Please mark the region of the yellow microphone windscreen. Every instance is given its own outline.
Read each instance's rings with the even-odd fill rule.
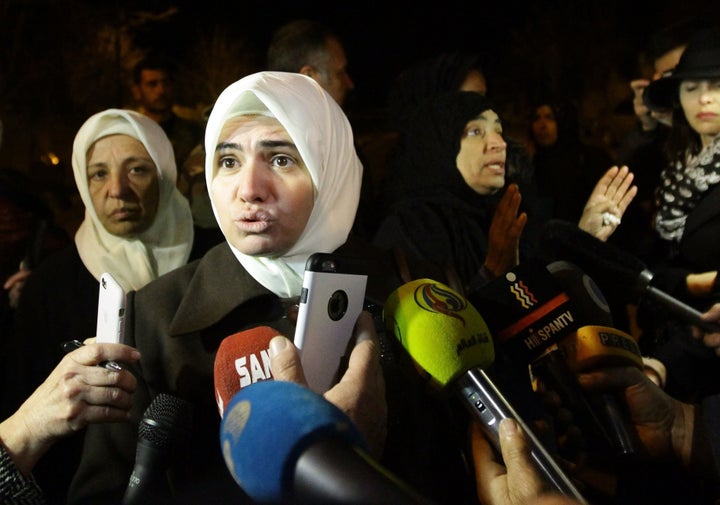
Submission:
[[[393,333],[417,364],[443,386],[459,374],[474,367],[485,368],[494,361],[494,345],[488,328],[483,318],[473,306],[461,295],[446,285],[430,279],[417,279],[401,286],[390,295],[384,305],[383,314],[386,328]]]

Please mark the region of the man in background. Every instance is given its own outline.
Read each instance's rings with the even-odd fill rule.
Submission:
[[[149,55],[139,61],[133,69],[132,95],[137,104],[137,111],[156,121],[163,129],[173,145],[177,167],[182,167],[193,148],[202,143],[203,137],[203,129],[200,122],[187,119],[176,114],[173,108],[174,102],[173,90],[174,84],[174,69],[168,61],[156,55]]]

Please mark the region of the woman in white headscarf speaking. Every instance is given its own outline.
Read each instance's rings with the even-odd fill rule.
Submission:
[[[217,100],[208,121],[205,140],[206,158],[205,173],[213,210],[226,241],[209,250],[204,257],[154,281],[129,297],[126,341],[140,350],[142,372],[135,395],[134,418],[137,422],[153,398],[160,392],[174,394],[194,404],[193,427],[169,467],[167,490],[184,503],[249,503],[248,498],[228,473],[218,441],[220,418],[215,400],[214,366],[219,345],[229,336],[251,368],[252,382],[271,378],[262,363],[277,356],[278,349],[268,348],[267,340],[256,338],[251,329],[265,325],[290,338],[294,333],[294,313],[300,292],[306,259],[317,251],[365,258],[369,268],[365,305],[380,309],[390,293],[404,282],[392,252],[375,249],[350,234],[360,198],[362,167],[354,149],[351,125],[337,103],[312,79],[298,73],[262,72],[247,76],[226,88]],[[460,461],[455,466],[438,455],[445,449],[461,456],[452,443],[419,444],[419,436],[436,436],[432,423],[459,434],[438,405],[427,397],[418,398],[412,391],[425,391],[426,384],[409,362],[402,361],[406,374],[394,373],[386,394],[388,367],[401,367],[395,336],[375,335],[371,324],[357,323],[356,334],[368,330],[374,341],[381,339],[382,359],[377,351],[351,355],[348,372],[355,380],[342,381],[327,392],[325,397],[347,412],[359,427],[375,456],[389,457],[401,474],[439,496],[457,495],[456,485],[464,471]],[[71,497],[74,503],[96,503],[120,499],[134,465],[137,430],[135,425],[96,425],[88,428],[83,459],[73,482]],[[419,277],[441,278],[441,270],[409,260],[406,265]],[[352,349],[369,349],[367,338]],[[268,453],[257,458],[280,457]],[[443,489],[431,489],[439,482]]]

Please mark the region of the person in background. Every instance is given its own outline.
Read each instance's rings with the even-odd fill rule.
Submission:
[[[65,502],[47,496],[32,475],[33,470],[52,445],[64,438],[84,429],[89,423],[127,422],[137,380],[128,369],[112,370],[97,365],[103,362],[112,361],[129,365],[139,360],[139,352],[123,344],[96,344],[93,339],[88,339],[83,346],[68,353],[18,409],[0,423],[0,503],[34,505]]]
[[[531,178],[526,172],[531,166],[510,164],[501,121],[489,99],[475,92],[450,92],[427,100],[416,111],[416,121],[408,121],[386,183],[386,216],[373,240],[379,247],[398,248],[414,256],[439,265],[453,264],[465,292],[509,270],[531,254],[543,221],[543,214],[534,212],[535,196],[527,183]],[[627,168],[613,167],[601,178],[589,199],[585,211],[575,220],[585,230],[606,241],[618,225],[603,220],[601,214],[607,211],[620,218],[635,194],[636,188],[631,187],[632,177]],[[502,208],[495,221],[498,208]]]
[[[126,292],[140,288],[152,280],[186,263],[195,247],[193,223],[188,203],[176,187],[176,169],[172,147],[161,127],[152,119],[131,110],[108,109],[93,115],[80,128],[74,138],[72,164],[76,184],[85,209],[85,216],[71,243],[43,260],[26,280],[16,311],[12,339],[8,344],[8,353],[2,357],[5,388],[1,396],[4,414],[14,411],[49,374],[63,356],[61,342],[95,336],[98,310],[99,279],[103,272],[109,272]],[[71,477],[80,456],[82,433],[78,432],[55,445],[37,467],[35,476],[51,500],[64,502]]]
[[[618,162],[631,167],[636,175],[638,193],[633,206],[626,215],[625,223],[614,237],[613,242],[650,264],[655,262],[653,218],[655,213],[654,192],[660,181],[660,172],[669,163],[664,147],[670,129],[671,113],[666,110],[651,111],[645,103],[643,97],[645,90],[649,84],[672,71],[677,64],[686,46],[693,29],[693,22],[681,16],[670,24],[659,29],[652,36],[647,53],[652,63],[652,74],[647,77],[635,79],[629,83],[633,94],[632,104],[636,120],[633,127],[622,140],[616,155]]]
[[[138,61],[134,66],[132,72],[132,94],[137,106],[137,111],[156,121],[162,128],[172,143],[177,165],[182,166],[185,161],[195,147],[202,142],[203,129],[201,122],[179,116],[174,110],[174,88],[175,71],[171,63],[163,57],[156,54],[149,54]]]
[[[662,170],[656,193],[654,227],[656,239],[653,246],[659,259],[648,267],[654,272],[653,285],[703,312],[719,299],[716,281],[720,255],[716,239],[720,222],[720,114],[720,30],[713,26],[707,29],[698,29],[689,42],[672,74],[652,82],[645,91],[645,102],[651,110],[672,110],[672,124],[665,148],[670,163]],[[691,401],[717,391],[719,382],[717,359],[713,352],[692,338],[690,325],[675,320],[665,311],[650,300],[641,300],[638,306],[638,320],[642,333],[639,343],[647,354],[662,361],[667,369],[666,391],[681,401]]]
[[[288,22],[275,30],[267,50],[266,59],[266,69],[272,71],[295,72],[311,77],[323,87],[342,108],[347,96],[354,88],[354,83],[348,71],[348,62],[344,46],[339,36],[328,27],[319,21],[308,19],[299,19]]]
[[[583,212],[587,197],[592,191],[595,184],[610,166],[614,165],[612,158],[603,148],[585,143],[580,139],[580,125],[575,107],[570,103],[559,101],[547,96],[536,99],[532,108],[529,129],[529,137],[532,143],[532,160],[534,168],[534,178],[538,191],[543,199],[550,199],[550,213],[553,218],[571,221],[576,221]]]
[[[192,432],[166,472],[175,503],[249,503],[249,498],[228,473],[218,441],[220,420],[215,402],[213,372],[218,348],[225,337],[266,324],[286,336],[295,335],[293,313],[300,296],[305,265],[311,253],[324,252],[366,259],[369,270],[366,297],[374,318],[360,317],[355,331],[376,334],[353,345],[348,369],[339,383],[325,393],[325,397],[350,415],[367,440],[372,454],[381,464],[427,496],[454,503],[474,503],[473,491],[465,457],[466,441],[464,427],[443,398],[433,391],[402,350],[396,337],[373,331],[384,326],[376,309],[405,281],[392,251],[375,249],[351,232],[360,196],[362,166],[355,150],[352,127],[338,104],[313,78],[298,73],[263,71],[245,77],[227,87],[216,100],[208,121],[205,139],[205,174],[214,213],[226,240],[197,260],[151,282],[129,296],[126,342],[141,351],[140,373],[130,424],[92,425],[86,433],[83,457],[69,494],[74,504],[116,501],[127,486],[135,458],[138,422],[147,406],[158,392],[176,395],[194,405]],[[421,277],[444,279],[441,268],[408,260],[408,270]],[[281,351],[271,345],[270,354]]]
[[[313,19],[296,19],[283,24],[274,31],[266,52],[266,70],[299,73],[310,77],[320,84],[341,107],[345,107],[346,99],[355,87],[348,70],[348,61],[344,45],[339,35],[324,23]],[[377,224],[379,217],[376,200],[376,188],[372,170],[362,151],[355,145],[364,167],[362,175],[361,199],[353,228],[353,233],[369,240]]]

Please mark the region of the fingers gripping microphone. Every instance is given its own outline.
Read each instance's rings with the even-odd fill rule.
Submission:
[[[554,489],[566,495],[574,497],[582,503],[587,503],[575,486],[528,426],[495,385],[484,369],[493,363],[495,355],[492,339],[483,317],[459,294],[443,284],[427,279],[419,279],[403,285],[390,295],[384,306],[385,325],[393,332],[418,366],[442,386],[457,393],[470,414],[479,420],[487,435],[499,451],[498,424],[504,418],[514,418],[525,432],[531,446],[531,456],[540,473]]]
[[[473,302],[487,309],[487,324],[498,337],[499,347],[513,359],[532,366],[533,373],[561,397],[564,406],[572,410],[577,423],[584,431],[593,451],[600,454],[626,457],[638,453],[637,442],[628,424],[624,422],[617,399],[610,394],[591,397],[580,386],[574,373],[568,368],[561,343],[583,325],[591,324],[612,325],[610,310],[602,293],[592,279],[575,265],[568,262],[554,262],[546,267],[535,261],[528,261],[489,283],[473,296]]]
[[[621,300],[630,301],[630,297],[647,296],[656,301],[681,320],[710,332],[720,332],[720,325],[702,320],[701,312],[663,291],[651,285],[653,274],[640,259],[609,243],[600,240],[579,228],[576,224],[559,220],[551,220],[545,226],[540,243],[543,255],[554,260],[568,260],[578,265],[601,284],[607,293]]]
[[[176,443],[190,433],[192,421],[192,404],[182,399],[168,394],[160,393],[155,398],[144,413],[138,429],[138,441],[135,465],[122,501],[122,505],[135,505],[151,503],[161,503],[171,492],[164,474],[171,461]]]
[[[368,455],[363,437],[348,416],[320,395],[295,383],[283,381],[261,381],[240,390],[228,404],[221,426],[220,441],[226,464],[234,479],[253,500],[262,503],[325,504],[343,504],[366,505],[383,503],[403,505],[430,505],[430,503],[377,463]]]
[[[269,341],[281,333],[269,326],[261,326],[236,333],[225,338],[221,343],[216,354],[214,365],[214,379],[216,402],[222,418],[225,407],[239,390],[261,380],[273,379],[270,369],[270,358],[268,353]]]

